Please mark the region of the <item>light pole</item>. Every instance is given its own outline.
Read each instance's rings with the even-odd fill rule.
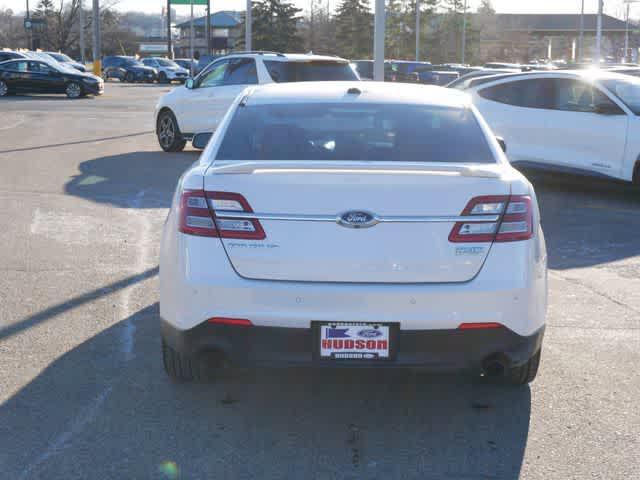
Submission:
[[[33,42],[32,27],[27,30],[27,38],[28,48],[29,50],[33,50]],[[30,20],[29,0],[26,0],[26,21],[29,22]]]
[[[375,5],[374,36],[374,81],[384,81],[384,50],[386,13],[385,10],[385,0],[376,0]]]
[[[600,63],[601,57],[602,32],[602,24],[603,4],[603,0],[598,0],[597,28],[596,29],[596,51],[594,60],[597,65],[601,64]]]
[[[252,0],[246,0],[246,4],[245,27],[245,50],[252,51]]]
[[[416,0],[416,11],[415,22],[416,20],[415,33],[416,37],[415,44],[415,56],[416,62],[420,61],[420,4],[420,0]]]
[[[625,39],[624,48],[624,61],[627,62],[629,61],[628,55],[629,49],[629,29],[630,7],[631,3],[636,3],[640,0],[625,0],[626,6],[627,6],[626,13]]]
[[[84,24],[85,26],[84,15],[83,0],[79,0],[79,36],[80,52],[81,62],[83,65],[86,63],[85,54],[85,39]]]
[[[101,46],[100,11],[99,0],[93,0],[93,73],[98,76],[102,75],[101,74]]]
[[[463,18],[462,37],[462,41],[461,64],[465,65],[465,60],[466,40],[466,28],[467,14],[466,16],[467,10],[467,0],[464,0],[463,13]]]
[[[581,4],[580,27],[579,35],[578,52],[578,60],[581,61],[583,60],[583,54],[584,32],[584,0],[582,0]]]

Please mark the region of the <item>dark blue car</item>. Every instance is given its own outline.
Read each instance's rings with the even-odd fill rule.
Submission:
[[[102,69],[102,77],[106,80],[112,78],[116,78],[122,81],[130,83],[139,82],[154,83],[157,79],[157,69],[146,66],[134,57],[124,56],[108,56],[103,58]]]

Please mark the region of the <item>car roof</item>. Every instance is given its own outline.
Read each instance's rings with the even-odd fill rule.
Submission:
[[[539,71],[535,71],[512,73],[508,73],[496,75],[495,81],[518,79],[543,78],[575,78],[587,80],[625,79],[629,80],[629,76],[613,71],[594,68],[593,69],[571,70]],[[483,86],[490,82],[482,83]],[[474,86],[469,88],[475,88]]]
[[[310,53],[308,54],[283,53],[263,52],[248,52],[244,53],[240,52],[236,53],[232,52],[224,56],[225,57],[247,57],[260,58],[277,61],[292,61],[297,62],[320,61],[348,62],[348,60],[340,57],[328,55],[318,55]],[[215,59],[223,58],[223,57],[221,56]]]
[[[411,84],[405,84],[399,90],[396,83],[347,81],[331,82],[306,82],[274,83],[249,88],[248,104],[316,103],[378,103],[424,105],[460,108],[470,105],[470,97],[463,92],[431,85]]]

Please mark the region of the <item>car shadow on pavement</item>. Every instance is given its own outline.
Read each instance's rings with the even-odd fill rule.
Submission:
[[[205,384],[178,384],[167,379],[161,366],[157,304],[146,307],[63,354],[0,407],[0,468],[8,478],[166,478],[353,479],[357,478],[450,479],[518,479],[528,435],[531,410],[530,388],[502,388],[473,382],[468,378],[430,376],[394,370],[254,370]],[[133,353],[126,351],[133,330]]]
[[[627,184],[604,179],[526,171],[525,174],[533,184],[539,201],[542,224],[547,244],[549,268],[560,270],[598,265],[640,255],[640,243],[632,232],[640,231],[640,188]]]
[[[73,177],[65,186],[66,193],[99,203],[105,203],[124,208],[169,208],[173,192],[180,176],[199,157],[200,151],[188,151],[177,153],[168,153],[159,151],[140,151],[96,158],[82,162],[79,167],[81,173]]]
[[[84,101],[91,100],[97,98],[93,95],[88,95],[73,99],[67,98],[67,96],[63,93],[55,95],[56,94],[39,94],[17,93],[7,97],[3,98],[2,102],[7,101],[9,102],[14,101],[28,101],[32,99],[43,100],[55,100],[71,102]]]

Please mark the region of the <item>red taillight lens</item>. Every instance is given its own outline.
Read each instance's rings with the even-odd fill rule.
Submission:
[[[502,324],[494,322],[483,322],[481,323],[463,323],[458,326],[458,330],[470,330],[485,329],[489,329],[502,328],[503,326]]]
[[[456,223],[449,236],[449,241],[456,243],[494,242],[504,242],[526,240],[533,236],[533,218],[530,196],[483,196],[474,198],[468,203],[461,215],[470,218],[466,221]],[[481,215],[492,216],[497,220],[484,220],[480,219],[476,220],[472,217]]]
[[[250,214],[254,212],[244,197],[240,194],[227,192],[207,192],[196,190],[187,190],[182,193],[180,205],[180,223],[179,230],[183,233],[192,235],[244,239],[261,240],[267,237],[259,221],[255,219],[242,217],[243,214]]]
[[[512,196],[509,201],[506,211],[502,219],[495,241],[502,242],[525,240],[532,238],[533,234],[533,217],[530,197],[526,196]]]
[[[252,214],[253,210],[245,198],[241,195],[237,193],[225,192],[205,192],[209,204],[214,214],[215,222],[219,232],[219,236],[223,238],[233,238],[238,239],[261,240],[267,237],[258,219],[245,218],[240,215],[235,217],[234,214]]]
[[[207,320],[209,323],[222,325],[243,326],[249,327],[253,325],[251,321],[247,319],[241,319],[221,317],[214,317]]]
[[[179,223],[179,228],[180,232],[191,235],[218,237],[214,221],[208,206],[204,191],[192,190],[187,190],[182,193],[180,202]]]

